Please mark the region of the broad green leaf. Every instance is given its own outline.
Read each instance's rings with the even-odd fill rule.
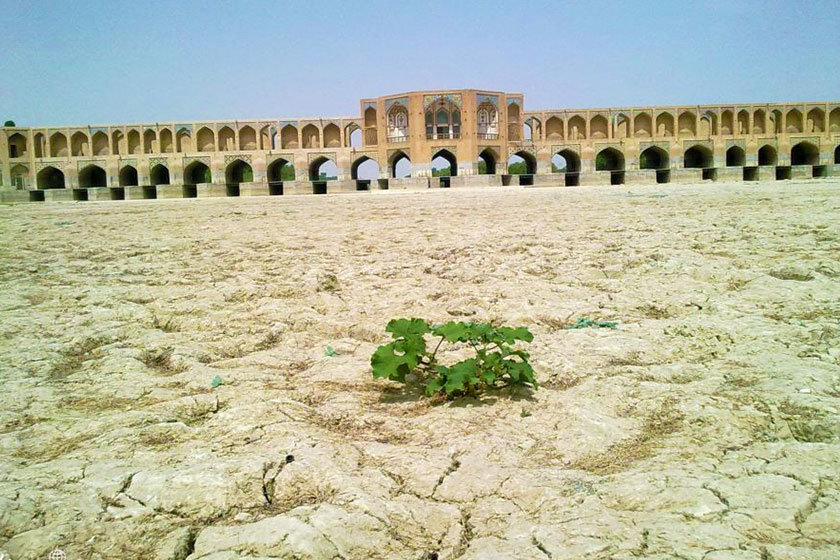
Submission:
[[[525,327],[519,327],[515,328],[509,327],[499,327],[497,331],[504,341],[509,344],[513,344],[518,340],[526,342],[530,342],[534,339],[532,333]]]
[[[419,336],[431,332],[431,328],[424,320],[416,318],[408,319],[392,319],[387,325],[385,330],[393,335],[394,338],[405,337],[407,338]]]
[[[441,391],[443,389],[443,385],[442,381],[438,378],[432,378],[427,384],[425,390],[426,394],[430,396]]]
[[[447,394],[450,395],[457,391],[460,392],[465,392],[469,386],[477,384],[479,379],[476,376],[476,359],[468,359],[457,363],[448,368],[441,367],[441,373],[445,376],[446,380],[444,387]]]
[[[470,339],[470,327],[468,323],[460,322],[450,321],[448,322],[437,326],[433,329],[432,333],[437,336],[442,336],[447,342],[462,342]]]
[[[405,381],[405,376],[412,371],[417,364],[417,356],[408,354],[398,355],[394,350],[394,343],[380,346],[373,354],[371,358],[371,365],[374,378],[385,378],[403,382]]]

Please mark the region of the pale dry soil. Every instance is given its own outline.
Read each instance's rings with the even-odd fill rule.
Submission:
[[[233,560],[238,559],[651,559],[840,559],[840,182],[823,180],[771,184],[480,190],[238,199],[22,205],[0,207],[0,547],[14,560],[42,559],[57,546],[71,559]],[[429,401],[412,388],[372,378],[368,361],[389,319],[402,316],[491,321],[529,327],[536,336],[529,349],[542,387],[537,392],[498,390],[480,400]],[[617,328],[567,329],[580,317],[619,322]]]

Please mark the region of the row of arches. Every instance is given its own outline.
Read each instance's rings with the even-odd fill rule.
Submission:
[[[205,152],[224,151],[343,147],[362,147],[361,130],[357,124],[351,123],[345,127],[344,143],[341,131],[335,123],[329,123],[321,129],[310,122],[301,129],[292,124],[287,124],[277,131],[266,125],[259,131],[247,125],[238,130],[238,136],[231,127],[224,126],[217,131],[205,126],[198,129],[195,134],[187,128],[181,128],[175,133],[167,127],[158,131],[150,129],[141,132],[135,128],[126,133],[121,130],[112,131],[110,138],[105,131],[98,131],[91,136],[80,130],[72,134],[69,140],[63,132],[55,132],[47,138],[44,133],[39,132],[34,135],[35,157],[97,156],[187,152]],[[9,137],[9,154],[11,158],[23,157],[27,151],[27,139],[22,133],[15,133]]]
[[[676,129],[680,136],[725,136],[776,133],[805,133],[840,132],[840,108],[833,109],[826,120],[826,113],[820,108],[813,108],[804,115],[799,109],[793,108],[784,113],[777,109],[767,111],[760,109],[750,112],[744,109],[737,112],[725,109],[720,114],[709,110],[700,114],[688,110],[680,113],[676,119],[672,113],[662,112],[654,116],[648,112],[641,112],[631,117],[625,113],[615,114],[610,120],[606,115],[598,114],[590,118],[588,122],[580,114],[565,119],[555,115],[545,119],[545,131],[540,119],[535,116],[529,116],[523,124],[523,138],[527,140],[538,139],[581,139],[674,137]],[[511,137],[518,140],[518,128]]]

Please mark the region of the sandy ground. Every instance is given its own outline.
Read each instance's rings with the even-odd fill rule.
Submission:
[[[840,182],[770,184],[481,190],[324,196],[0,206],[0,547],[14,560],[43,559],[56,547],[72,559],[505,559],[829,559],[840,553]],[[478,400],[432,404],[411,389],[372,379],[368,361],[390,318],[492,320],[529,327],[536,336],[530,347],[541,388],[533,394],[500,391]],[[618,328],[570,330],[565,327],[581,317],[618,321]]]

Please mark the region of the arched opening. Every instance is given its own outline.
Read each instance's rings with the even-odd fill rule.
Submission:
[[[109,155],[109,143],[107,134],[101,131],[94,133],[92,140],[93,154],[97,156],[105,156]]]
[[[294,125],[288,124],[282,128],[280,133],[281,149],[295,149],[299,148],[299,140],[297,128]]]
[[[425,126],[427,139],[445,139],[460,138],[461,115],[459,106],[451,99],[445,96],[440,96],[426,106],[425,111]]]
[[[542,134],[541,126],[541,122],[537,118],[533,117],[528,117],[523,126],[523,138],[528,141],[531,141],[536,139],[539,140]]]
[[[672,137],[674,134],[674,117],[669,113],[660,113],[656,118],[656,125],[657,135],[660,137]]]
[[[711,136],[717,135],[717,116],[710,111],[708,111],[702,115],[700,119],[700,126],[699,135],[702,137],[707,138]]]
[[[191,135],[190,130],[184,128],[180,128],[176,135],[176,150],[180,153],[189,152],[193,151],[192,139]]]
[[[565,173],[565,186],[576,186],[579,184],[580,164],[580,156],[572,150],[566,149],[560,151],[553,155],[551,160],[553,172],[561,172]]]
[[[360,127],[356,123],[352,123],[345,128],[345,141],[346,147],[361,148],[362,146],[362,132]]]
[[[651,117],[646,113],[641,113],[634,118],[634,136],[638,138],[650,137],[652,134]]]
[[[151,185],[166,185],[170,184],[170,176],[169,169],[165,165],[161,164],[156,164],[150,171],[150,179]]]
[[[324,147],[340,147],[341,145],[340,129],[334,123],[330,123],[325,126],[323,130],[324,142]]]
[[[212,183],[212,174],[210,169],[207,165],[200,161],[192,161],[184,170],[184,184],[194,186],[198,184],[208,183]]]
[[[373,159],[366,156],[362,156],[355,161],[351,166],[351,178],[354,180],[364,180],[369,181],[379,179],[379,164]]]
[[[433,156],[431,164],[432,166],[432,177],[442,177],[457,176],[457,158],[449,151],[444,149],[439,151]]]
[[[678,122],[679,134],[683,136],[696,136],[696,117],[694,113],[690,112],[684,112],[679,115]]]
[[[115,155],[119,155],[125,151],[124,143],[125,139],[123,132],[119,130],[117,130],[112,133],[111,141],[112,149],[112,153]]]
[[[56,168],[49,165],[37,173],[36,180],[38,189],[50,189],[65,188],[65,177],[63,172]]]
[[[224,126],[218,130],[217,136],[218,140],[218,151],[231,151],[235,150],[235,135],[233,130],[229,126]]]
[[[795,109],[791,109],[787,114],[786,119],[786,132],[791,133],[800,133],[803,131],[802,114],[799,110]]]
[[[225,172],[226,192],[227,196],[239,196],[240,192],[239,187],[240,183],[253,181],[253,171],[251,165],[240,159],[236,159],[226,167]]]
[[[107,183],[105,170],[98,166],[94,165],[88,165],[79,172],[79,186],[83,188],[107,187]]]
[[[569,139],[574,140],[582,139],[586,139],[586,125],[584,119],[578,115],[571,118],[568,123],[569,127]]]
[[[26,152],[26,139],[21,133],[15,133],[8,137],[9,158],[18,158],[24,156]]]
[[[733,113],[729,110],[724,110],[721,115],[721,135],[731,135],[734,133],[733,118]]]
[[[267,167],[267,180],[269,184],[269,195],[283,195],[283,181],[295,181],[295,167],[286,160],[281,158],[270,163]]]
[[[773,110],[770,115],[770,119],[773,124],[773,129],[776,134],[781,134],[783,131],[783,120],[781,111],[777,110]]]
[[[639,159],[640,169],[646,169],[661,170],[669,168],[669,157],[666,151],[656,146],[651,146],[641,152]]]
[[[399,151],[392,155],[389,164],[390,178],[402,178],[409,177],[411,173],[411,165],[410,160],[404,152]]]
[[[46,149],[46,142],[44,134],[40,133],[36,133],[34,137],[34,143],[35,157],[40,158],[44,157],[47,152]]]
[[[387,116],[386,120],[387,128],[387,138],[388,142],[395,143],[404,142],[408,140],[409,131],[408,130],[408,112],[406,107],[402,104],[395,101],[387,111]]]
[[[71,137],[71,152],[73,156],[90,156],[88,136],[80,131],[75,133]]]
[[[309,149],[320,148],[320,133],[317,127],[312,124],[308,124],[302,129],[303,149]]]
[[[255,129],[247,125],[240,129],[239,134],[239,150],[257,150],[257,138]]]
[[[520,108],[517,102],[510,102],[507,107],[508,133],[508,139],[512,141],[520,141],[522,132],[520,126]]]
[[[508,174],[513,175],[532,175],[536,173],[536,159],[532,154],[526,151],[520,151],[509,157],[508,162]]]
[[[839,145],[835,148],[834,155],[834,164],[840,164],[840,145]]]
[[[26,189],[27,185],[28,169],[22,165],[18,164],[11,167],[10,172],[11,184],[18,190]]]
[[[276,148],[275,141],[275,136],[276,136],[273,132],[273,127],[267,126],[263,126],[260,130],[259,138],[261,150],[270,150]]]
[[[825,119],[825,114],[820,108],[813,108],[808,112],[807,119],[807,132],[812,133],[822,133],[825,129],[824,123]]]
[[[156,131],[149,129],[144,131],[143,138],[144,149],[144,153],[148,154],[157,152],[157,140]]]
[[[791,148],[791,165],[819,165],[819,149],[814,145],[808,142],[800,142]]]
[[[135,167],[130,165],[126,165],[120,170],[119,175],[119,187],[132,186],[138,186],[138,173]]]
[[[499,134],[499,115],[495,104],[489,100],[485,100],[479,104],[477,111],[477,129],[478,137],[484,139],[497,139]]]
[[[829,131],[833,133],[840,132],[840,108],[835,108],[830,112],[829,117]]]
[[[772,166],[776,165],[777,161],[777,153],[776,149],[772,146],[768,145],[764,145],[759,149],[758,154],[758,162],[759,166]]]
[[[624,184],[624,178],[625,159],[623,154],[618,150],[614,148],[606,148],[597,154],[595,160],[595,165],[596,171],[610,171],[611,184]]]
[[[549,117],[546,122],[546,137],[549,139],[561,139],[564,137],[563,124],[563,120],[555,116]]]
[[[753,117],[753,134],[764,134],[766,130],[766,115],[765,110],[759,109],[754,112]]]
[[[630,137],[630,120],[628,116],[622,113],[615,116],[614,133],[614,138],[619,139],[624,139]]]
[[[50,138],[50,157],[65,157],[69,155],[67,141],[66,137],[61,133],[54,133]]]
[[[310,181],[315,181],[322,182],[337,179],[338,169],[334,161],[331,159],[322,156],[313,161],[310,165],[309,172]]]
[[[377,130],[377,110],[372,106],[368,106],[364,112],[364,130],[363,145],[370,146],[377,145],[378,141]]]
[[[744,149],[739,146],[731,146],[726,152],[726,167],[743,167],[746,161]]]
[[[127,135],[128,153],[131,154],[141,154],[140,137],[140,133],[136,130],[130,130]]]
[[[497,157],[493,150],[486,148],[479,154],[478,169],[478,173],[492,175],[496,174]]]
[[[749,128],[749,115],[746,110],[742,110],[738,112],[737,119],[737,135],[746,135],[750,133]]]
[[[591,138],[596,139],[600,139],[607,138],[608,134],[608,123],[606,118],[602,115],[597,115],[590,120],[590,130]]]
[[[711,150],[705,146],[695,145],[684,152],[683,165],[684,168],[697,168],[704,169],[713,167],[713,154]]]
[[[215,148],[215,137],[213,131],[206,127],[203,127],[197,131],[196,139],[197,147],[199,152],[212,152]]]
[[[171,153],[173,150],[173,138],[172,131],[167,128],[160,131],[160,151],[163,153]]]

